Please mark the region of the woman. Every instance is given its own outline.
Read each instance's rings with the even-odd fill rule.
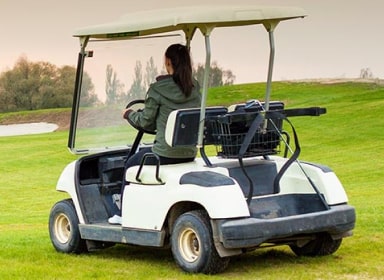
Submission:
[[[145,108],[141,111],[135,111],[128,108],[123,113],[123,117],[139,127],[149,130],[156,130],[155,142],[152,148],[148,148],[142,149],[127,160],[126,168],[140,164],[142,158],[145,153],[152,152],[158,156],[162,165],[167,164],[188,162],[193,161],[197,153],[196,147],[172,147],[167,144],[165,140],[165,128],[169,114],[174,110],[186,108],[193,108],[200,107],[201,101],[200,88],[197,81],[192,76],[192,66],[189,51],[186,46],[179,44],[173,44],[166,49],[165,56],[165,67],[168,75],[160,76],[156,78],[156,82],[150,85],[145,102]],[[109,222],[113,224],[121,224],[121,216],[116,215],[109,219]],[[155,157],[147,157],[146,164],[153,165],[157,163]]]

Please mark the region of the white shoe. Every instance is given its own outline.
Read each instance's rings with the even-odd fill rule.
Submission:
[[[121,226],[122,222],[122,217],[117,215],[114,215],[114,216],[108,219],[108,222],[111,224],[120,224]]]

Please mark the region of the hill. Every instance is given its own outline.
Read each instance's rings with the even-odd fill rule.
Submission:
[[[264,248],[233,259],[230,269],[217,277],[198,275],[199,279],[282,279],[383,279],[384,271],[383,263],[384,231],[383,176],[384,162],[380,156],[384,150],[383,131],[384,85],[377,83],[359,83],[348,81],[327,83],[316,81],[297,81],[293,82],[274,82],[272,99],[284,101],[290,107],[322,106],[327,108],[327,114],[317,117],[299,117],[291,119],[299,135],[302,149],[300,160],[324,164],[333,169],[345,187],[351,204],[357,208],[357,222],[353,236],[346,239],[335,255],[318,258],[297,258],[286,248]],[[21,136],[0,137],[0,145],[3,152],[0,164],[0,209],[1,213],[0,228],[0,279],[108,279],[113,278],[138,279],[191,279],[191,275],[183,273],[177,268],[169,251],[129,246],[117,246],[89,254],[71,255],[57,253],[51,245],[47,228],[49,210],[56,201],[69,197],[64,193],[54,191],[58,179],[65,166],[78,157],[69,153],[67,147],[68,131],[61,131],[53,133]],[[208,104],[231,104],[253,98],[263,99],[266,86],[262,84],[246,84],[211,89]],[[61,130],[68,126],[71,109],[55,109],[40,111],[0,114],[0,122],[21,122],[42,121],[62,123]]]
[[[297,93],[303,90],[304,85],[307,91],[315,90],[318,87],[323,88],[329,86],[333,86],[332,88],[339,86],[350,84],[355,84],[357,88],[361,86],[369,88],[373,86],[380,88],[384,88],[384,80],[374,79],[313,79],[309,80],[301,80],[278,82],[274,82],[272,88],[272,98],[279,99],[283,95],[287,106],[292,102],[286,96],[287,90]],[[65,109],[53,109],[30,111],[7,113],[0,114],[0,125],[27,123],[42,122],[53,123],[58,125],[60,131],[69,129],[71,113],[71,108]],[[256,83],[258,84],[236,85],[226,87],[212,88],[208,97],[208,105],[228,105],[250,99],[255,99],[255,92],[257,93],[256,98],[264,99],[264,83]],[[319,106],[315,102],[312,106]],[[237,92],[237,94],[231,94],[231,92]],[[280,91],[284,92],[282,95]],[[291,98],[296,98],[296,96]]]

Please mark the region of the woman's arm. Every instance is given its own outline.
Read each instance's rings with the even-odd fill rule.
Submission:
[[[148,92],[147,97],[145,100],[145,108],[141,111],[135,111],[129,108],[123,111],[123,118],[128,119],[138,126],[144,128],[144,129],[153,131],[156,130],[156,120],[160,104],[159,95],[157,94],[150,88]]]

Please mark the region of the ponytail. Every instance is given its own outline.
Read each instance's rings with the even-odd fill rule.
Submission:
[[[172,66],[174,71],[172,76],[174,81],[180,88],[186,97],[188,97],[191,95],[193,87],[192,72],[192,67],[191,60],[188,48],[186,46],[179,44],[173,44],[167,48],[166,53],[165,51],[165,56],[170,59]]]

